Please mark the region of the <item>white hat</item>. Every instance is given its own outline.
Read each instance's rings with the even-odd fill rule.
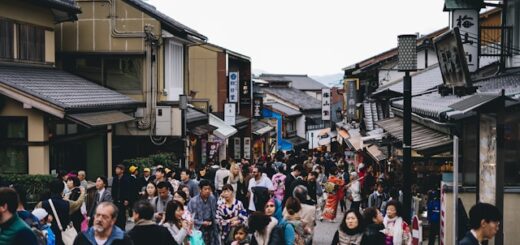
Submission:
[[[42,208],[37,208],[32,211],[32,213],[33,215],[39,219],[37,220],[41,220],[47,216],[48,216],[48,214],[46,210]]]

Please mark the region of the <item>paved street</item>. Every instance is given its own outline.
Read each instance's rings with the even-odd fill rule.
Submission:
[[[324,222],[317,221],[316,228],[315,226],[313,244],[316,245],[330,245],[332,241],[334,234],[337,230],[340,224],[344,214],[338,209],[338,213],[336,219],[334,223],[332,223],[328,221],[322,221]]]

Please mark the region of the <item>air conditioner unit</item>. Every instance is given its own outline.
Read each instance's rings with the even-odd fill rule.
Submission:
[[[172,134],[172,124],[171,107],[167,106],[157,106],[155,112],[156,120],[155,131],[155,135],[158,136],[171,136]]]

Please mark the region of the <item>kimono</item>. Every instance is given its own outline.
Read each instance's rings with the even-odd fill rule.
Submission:
[[[277,173],[272,177],[272,181],[274,189],[274,196],[280,201],[282,201],[284,199],[285,191],[285,181],[286,177],[285,175],[281,173]]]
[[[329,190],[328,193],[324,210],[322,215],[324,219],[332,221],[336,218],[338,202],[344,197],[344,180],[336,176],[331,175],[328,180],[328,183],[331,183],[335,185],[335,186],[334,190]]]
[[[197,196],[193,197],[188,204],[188,209],[192,215],[194,223],[194,228],[201,231],[206,245],[220,245],[220,242],[218,229],[218,225],[216,221],[216,209],[217,205],[216,202],[216,198],[211,194],[205,202],[198,194]],[[206,227],[202,226],[203,221],[210,221],[211,225]]]
[[[236,216],[242,225],[247,219],[247,212],[243,205],[239,200],[235,199],[230,208],[226,203],[224,199],[220,199],[218,203],[217,213],[216,214],[216,219],[221,228],[221,238],[224,242],[228,237],[227,237],[232,229],[230,220]]]

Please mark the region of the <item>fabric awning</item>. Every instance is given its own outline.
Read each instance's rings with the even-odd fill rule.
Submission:
[[[216,116],[210,113],[209,116],[209,124],[212,126],[216,127],[217,129],[213,131],[213,134],[220,138],[224,140],[237,133],[237,129],[233,127],[228,125],[222,120]]]
[[[449,135],[430,129],[416,123],[412,122],[412,149],[418,151],[419,153],[424,152],[428,152],[430,153],[435,152],[439,153],[444,151],[449,150],[452,144],[452,140]],[[393,117],[395,118],[389,118],[375,123],[384,129],[393,136],[397,138],[402,141],[403,139],[403,118]]]
[[[189,129],[189,132],[195,135],[200,136],[210,133],[217,129],[218,128],[209,124],[203,124]]]
[[[381,151],[377,145],[371,145],[367,147],[366,148],[367,152],[369,156],[377,162],[382,161],[387,159],[387,156]]]
[[[122,123],[131,121],[136,119],[135,118],[124,113],[120,111],[102,111],[100,112],[82,113],[66,115],[66,118],[74,122],[86,127],[95,127],[108,125]]]

